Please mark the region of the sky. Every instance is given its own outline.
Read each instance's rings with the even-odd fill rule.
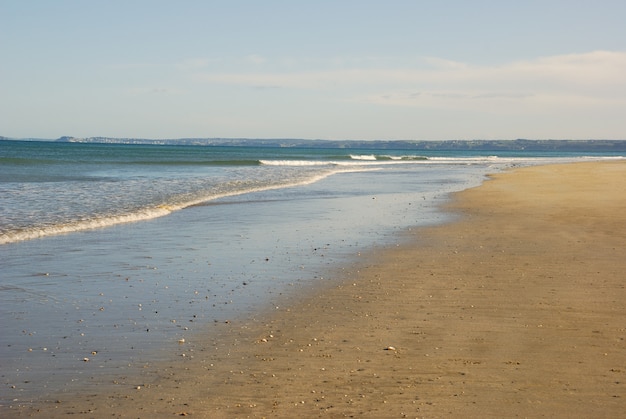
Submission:
[[[626,0],[429,0],[281,0],[192,0],[180,1],[142,0],[0,0],[0,135],[13,138],[43,138],[103,136],[125,138],[279,138],[360,140],[581,139],[626,139]]]

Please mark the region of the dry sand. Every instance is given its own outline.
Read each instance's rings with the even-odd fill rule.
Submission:
[[[524,168],[495,176],[483,186],[456,194],[448,208],[459,215],[457,222],[413,232],[412,244],[362,255],[363,262],[343,272],[341,284],[313,293],[254,322],[219,324],[220,338],[181,344],[178,358],[148,366],[141,377],[119,377],[116,383],[85,395],[64,395],[48,403],[5,411],[9,416],[166,418],[180,416],[228,418],[263,417],[365,417],[382,418],[423,417],[623,417],[626,407],[626,162],[618,161]]]

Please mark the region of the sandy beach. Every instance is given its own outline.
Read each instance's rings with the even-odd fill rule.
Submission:
[[[626,162],[616,161],[530,167],[495,175],[481,186],[456,194],[446,208],[457,216],[456,221],[444,225],[407,232],[410,244],[361,254],[359,262],[336,273],[334,285],[288,301],[250,321],[233,321],[208,326],[211,332],[178,345],[170,360],[147,364],[140,375],[117,376],[80,394],[60,393],[57,399],[36,405],[3,408],[3,417],[91,417],[166,418],[176,416],[217,418],[370,417],[374,418],[461,417],[620,417],[626,409],[626,257]]]

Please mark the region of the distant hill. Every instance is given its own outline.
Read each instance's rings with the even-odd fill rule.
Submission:
[[[326,148],[359,149],[380,149],[426,150],[437,151],[456,150],[494,152],[502,151],[563,152],[626,152],[626,140],[531,140],[527,139],[507,140],[456,140],[434,141],[398,140],[318,140],[296,139],[264,139],[242,138],[195,138],[163,139],[159,140],[151,139],[129,138],[94,137],[79,138],[70,136],[64,136],[55,140],[27,139],[14,139],[0,136],[0,140],[54,141],[61,142],[96,143],[125,144],[176,145],[223,146],[289,147]]]
[[[237,138],[188,138],[159,140],[122,138],[94,137],[84,138],[62,137],[55,141],[76,142],[141,144],[182,145],[227,146],[288,147],[335,148],[404,149],[431,150],[504,151],[571,151],[626,152],[626,140],[530,140],[526,139],[508,140],[456,140],[434,141],[394,140],[316,140],[294,139],[259,139]]]

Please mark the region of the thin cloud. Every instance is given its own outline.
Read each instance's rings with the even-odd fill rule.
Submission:
[[[278,86],[286,88],[317,89],[362,85],[367,86],[421,85],[449,86],[464,86],[468,89],[484,86],[520,86],[526,89],[530,86],[574,84],[596,86],[618,86],[622,88],[626,86],[626,52],[597,51],[592,53],[563,55],[509,63],[501,66],[480,66],[429,57],[423,60],[425,64],[419,68],[360,68],[302,72],[273,72],[261,73],[255,72],[243,73],[196,73],[195,79],[202,82],[247,86]]]
[[[196,82],[222,85],[243,86],[251,89],[300,90],[303,94],[309,90],[327,101],[366,104],[380,106],[412,107],[446,111],[454,110],[504,115],[526,114],[541,115],[552,114],[558,110],[599,111],[626,106],[626,52],[597,51],[588,53],[560,55],[507,63],[500,65],[482,66],[430,57],[425,58],[411,68],[352,68],[330,69],[324,71],[221,73],[195,73]]]
[[[377,92],[362,96],[363,101],[385,105],[473,108],[491,103],[493,108],[497,110],[497,106],[515,104],[532,107],[532,105],[573,107],[571,106],[626,105],[626,53],[599,51],[585,54],[574,54],[541,58],[536,60],[515,62],[500,66],[472,66],[462,63],[434,62],[438,69],[422,70],[416,71],[404,78],[407,84],[415,83],[420,86],[420,95],[416,97],[414,85],[406,88],[396,86],[393,90],[383,88]]]

